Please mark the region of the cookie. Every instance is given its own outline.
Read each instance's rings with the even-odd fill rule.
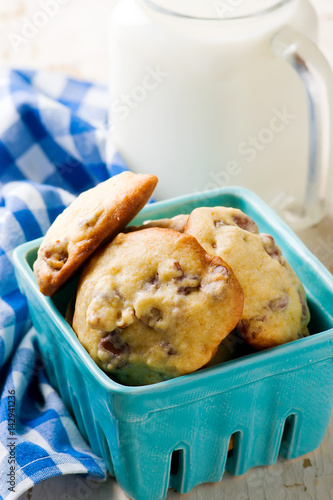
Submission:
[[[166,228],[172,229],[181,233],[183,233],[188,219],[189,215],[181,214],[174,217],[169,219],[169,218],[145,221],[142,226],[131,226],[127,228],[125,232],[131,232],[139,230],[153,227]]]
[[[44,295],[51,296],[57,291],[62,284],[68,280],[96,249],[100,245],[108,238],[112,238],[124,228],[143,207],[149,199],[157,183],[157,178],[152,175],[135,174],[128,172],[124,172],[110,179],[83,193],[61,214],[56,219],[46,234],[38,252],[38,257],[34,265],[34,270],[40,290]]]
[[[73,328],[81,342],[93,359],[104,371],[112,373],[115,380],[127,385],[139,385],[155,383],[195,371],[205,365],[212,357],[221,341],[234,329],[240,318],[243,308],[243,292],[232,270],[221,258],[208,255],[194,237],[165,228],[149,228],[134,232],[120,234],[108,245],[98,251],[84,268],[78,287],[73,324]]]
[[[193,235],[209,254],[221,257],[232,267],[244,291],[244,308],[241,320],[237,328],[247,342],[256,349],[265,349],[289,342],[308,335],[307,327],[310,317],[304,289],[299,279],[278,248],[272,236],[265,234],[259,234],[258,228],[252,219],[239,210],[231,208],[218,207],[214,208],[199,208],[193,211],[189,218],[184,233]]]

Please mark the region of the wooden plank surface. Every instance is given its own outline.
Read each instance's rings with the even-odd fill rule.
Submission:
[[[26,46],[15,51],[9,42],[8,33],[19,32],[26,17],[33,15],[39,8],[38,0],[12,0],[0,3],[0,61],[2,65],[20,66],[24,65],[66,72],[76,77],[103,82],[107,81],[107,35],[105,20],[115,0],[72,0],[51,20],[48,25],[37,33]],[[291,461],[281,461],[272,467],[263,467],[252,470],[240,478],[234,478],[226,473],[222,482],[217,484],[199,486],[184,497],[170,490],[168,496],[169,500],[183,499],[192,500],[329,500],[333,498],[333,418],[320,449],[308,456]],[[21,500],[123,500],[127,498],[113,479],[101,484],[87,482],[79,476],[72,476],[52,479],[44,482],[20,497]],[[309,247],[333,273],[333,208],[331,214],[317,227],[300,233],[301,237]],[[333,0],[312,0],[320,15],[320,46],[333,67]],[[83,32],[90,35],[86,37],[82,36]]]

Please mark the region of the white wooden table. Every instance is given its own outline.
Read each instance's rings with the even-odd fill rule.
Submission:
[[[31,18],[40,8],[38,0],[13,0],[0,3],[0,64],[16,66],[29,66],[66,72],[76,77],[106,83],[108,76],[107,51],[107,29],[105,21],[115,0],[68,0],[50,20],[32,36],[29,42],[14,50],[9,37],[9,33],[20,33],[25,18]],[[282,461],[271,467],[263,467],[252,470],[240,478],[234,478],[226,473],[221,483],[197,487],[184,498],[189,500],[333,500],[333,418],[321,447],[309,456],[291,461]],[[58,478],[44,482],[20,497],[21,500],[123,500],[127,498],[113,479],[101,484],[88,483],[79,476],[71,476]],[[333,273],[333,206],[330,214],[318,227],[300,233],[301,238]],[[321,27],[320,45],[333,67],[333,0],[312,0],[320,15]],[[178,499],[182,496],[170,490],[167,499]]]

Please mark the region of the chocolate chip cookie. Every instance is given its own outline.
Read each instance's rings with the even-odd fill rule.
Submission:
[[[259,234],[258,227],[252,219],[239,210],[231,208],[218,207],[214,208],[199,208],[193,211],[189,218],[184,233],[193,235],[209,254],[221,257],[232,267],[243,289],[245,298],[243,314],[237,328],[248,343],[257,349],[264,349],[285,343],[308,335],[307,327],[310,317],[304,289],[298,277],[283,256],[281,251],[275,243],[273,237],[267,234]]]
[[[128,385],[140,385],[158,382],[192,372],[203,366],[211,359],[220,343],[238,323],[243,309],[243,292],[231,268],[220,257],[208,255],[193,236],[162,228],[150,228],[119,235],[109,244],[94,255],[84,269],[78,287],[73,326],[78,338],[96,363],[104,370],[111,373],[118,382]]]
[[[128,172],[124,172],[98,185],[94,188],[83,193],[61,214],[57,218],[48,231],[38,252],[38,258],[34,265],[34,270],[40,290],[45,295],[52,296],[64,282],[68,280],[101,243],[119,233],[145,205],[152,193],[157,183],[157,178],[152,175],[135,174]]]

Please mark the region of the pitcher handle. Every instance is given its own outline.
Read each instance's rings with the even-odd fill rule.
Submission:
[[[286,207],[285,217],[297,229],[308,227],[320,221],[326,211],[330,182],[329,178],[333,171],[333,129],[332,125],[333,107],[333,76],[330,66],[318,47],[305,36],[288,27],[276,34],[271,41],[271,50],[273,54],[282,58],[292,66],[299,76],[305,88],[309,107],[309,118],[310,122],[309,133],[309,160],[305,195],[302,205],[292,203]]]

